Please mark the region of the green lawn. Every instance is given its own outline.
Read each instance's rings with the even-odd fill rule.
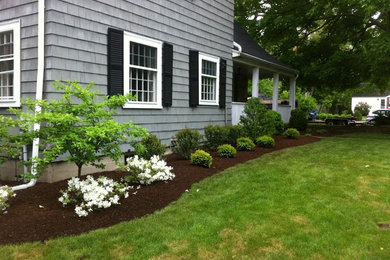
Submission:
[[[147,217],[75,237],[69,237],[52,240],[44,244],[37,243],[0,247],[0,259],[116,259],[317,259],[390,259],[390,229],[381,229],[376,226],[378,222],[390,222],[390,176],[389,135],[372,135],[363,134],[344,137],[325,138],[320,142],[300,147],[288,149],[265,155],[258,159],[236,166],[193,186],[189,193],[184,194],[182,198],[165,209]]]

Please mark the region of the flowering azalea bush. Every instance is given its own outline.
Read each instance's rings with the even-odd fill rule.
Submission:
[[[9,198],[13,197],[17,196],[16,195],[13,190],[9,187],[5,185],[6,186],[0,186],[0,208],[3,212],[4,211],[9,207],[9,204],[7,202]]]
[[[133,181],[148,185],[154,182],[159,181],[166,181],[171,180],[176,176],[172,171],[173,168],[171,166],[167,166],[165,161],[159,159],[161,158],[157,155],[152,156],[150,160],[147,160],[139,157],[136,154],[135,156],[127,159],[127,169],[131,174],[124,179],[129,182]]]
[[[95,209],[107,208],[114,204],[119,204],[120,196],[126,198],[129,196],[128,191],[131,187],[119,183],[107,177],[101,176],[97,179],[95,179],[91,176],[87,176],[86,180],[81,180],[75,177],[68,181],[68,187],[66,191],[61,190],[62,197],[61,195],[58,200],[65,206],[71,204],[75,204],[75,213],[80,217],[86,216]]]

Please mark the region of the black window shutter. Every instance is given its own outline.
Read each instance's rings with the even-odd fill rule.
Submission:
[[[119,94],[124,95],[123,76],[123,31],[111,28],[108,28],[108,51],[107,49],[108,57],[108,88],[107,92],[110,96]]]
[[[225,108],[226,104],[226,60],[222,59],[220,59],[220,66],[219,85],[219,107],[221,108]]]
[[[173,64],[173,45],[167,43],[163,43],[162,52],[162,103],[164,107],[171,107],[172,105],[172,86]]]
[[[199,53],[198,51],[190,50],[189,53],[189,103],[190,107],[194,107],[198,106],[199,102]]]

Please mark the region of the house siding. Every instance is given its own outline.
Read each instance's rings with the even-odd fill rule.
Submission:
[[[21,50],[20,54],[21,58],[21,98],[35,97],[37,62],[37,47],[38,43],[37,39],[38,23],[38,0],[0,0],[0,23],[16,20],[20,20],[21,32]],[[6,108],[1,107],[0,110],[0,115],[5,115],[9,114]]]
[[[59,94],[50,86],[54,80],[77,80],[84,84],[95,82],[96,88],[103,94],[107,94],[107,31],[109,27],[119,29],[173,44],[173,80],[172,107],[159,110],[145,109],[120,109],[117,121],[124,122],[130,120],[137,124],[147,128],[161,139],[164,143],[168,144],[170,139],[177,131],[186,127],[201,130],[208,124],[225,124],[225,110],[215,106],[199,106],[195,108],[189,108],[189,50],[193,49],[223,58],[227,61],[226,98],[226,119],[229,124],[231,119],[232,81],[232,63],[231,50],[233,39],[233,1],[186,1],[134,0],[130,1],[120,0],[111,1],[91,0],[78,1],[74,0],[52,0],[46,2],[46,10],[45,89],[45,98],[51,99],[58,98]]]

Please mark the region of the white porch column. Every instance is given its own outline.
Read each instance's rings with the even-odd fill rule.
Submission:
[[[252,75],[252,97],[256,97],[257,99],[259,91],[258,89],[259,75],[259,69],[260,68],[257,67],[253,68]]]
[[[272,109],[273,111],[277,111],[278,109],[278,96],[279,78],[279,74],[277,73],[276,72],[273,76],[273,90],[272,105]]]
[[[289,103],[292,110],[295,109],[296,92],[296,79],[295,77],[291,77],[290,80],[289,98]]]

